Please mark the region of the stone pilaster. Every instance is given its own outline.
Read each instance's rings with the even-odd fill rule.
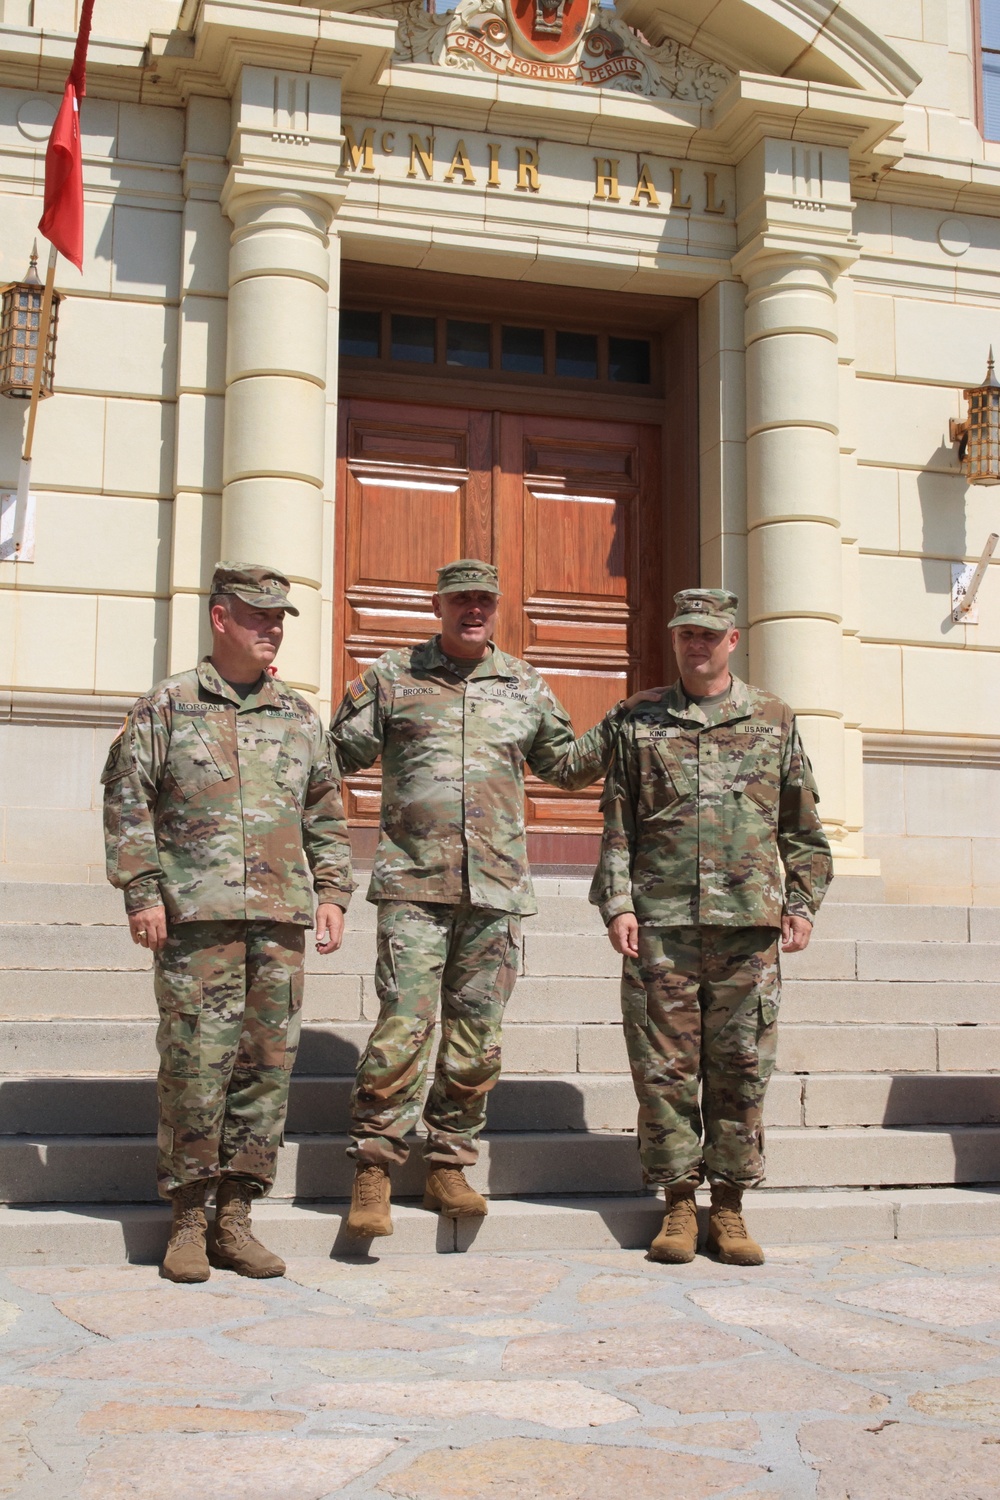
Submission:
[[[168,670],[173,673],[189,669],[210,646],[207,598],[213,567],[219,556],[221,519],[222,446],[227,298],[228,223],[219,207],[219,196],[227,174],[226,154],[230,133],[228,102],[193,95],[187,106],[183,164],[184,206],[179,335],[176,445],[170,579],[170,621]]]

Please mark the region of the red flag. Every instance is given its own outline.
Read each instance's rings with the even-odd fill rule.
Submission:
[[[86,59],[91,27],[94,0],[84,0],[73,64],[65,88],[62,103],[51,133],[46,153],[44,211],[38,227],[56,248],[82,271],[83,257],[83,189],[79,102],[86,93]]]

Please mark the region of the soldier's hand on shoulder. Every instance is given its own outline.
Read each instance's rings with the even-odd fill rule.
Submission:
[[[812,923],[805,917],[786,913],[782,917],[782,937],[781,948],[784,953],[802,952],[808,946],[812,933]]]
[[[128,914],[128,922],[133,942],[151,952],[161,951],[167,941],[167,925],[165,908],[162,904]]]
[[[615,951],[626,957],[638,957],[638,923],[635,914],[630,912],[621,914],[612,920],[607,929],[608,937]]]
[[[630,711],[643,702],[659,702],[667,691],[666,687],[637,691],[624,700],[624,706]]]

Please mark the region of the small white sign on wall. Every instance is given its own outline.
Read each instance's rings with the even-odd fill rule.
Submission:
[[[17,491],[0,493],[0,561],[34,562],[35,552],[35,495],[29,491],[22,515],[18,513]]]
[[[951,615],[953,622],[971,625],[979,624],[978,594],[986,575],[990,561],[1000,541],[1000,533],[990,533],[978,564],[951,563],[952,580]]]

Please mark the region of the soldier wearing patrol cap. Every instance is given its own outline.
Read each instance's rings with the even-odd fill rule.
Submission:
[[[501,1072],[501,1019],[519,968],[520,918],[537,910],[527,862],[524,822],[524,766],[551,784],[578,789],[598,779],[605,767],[626,706],[618,704],[591,732],[576,740],[569,718],[542,676],[526,662],[502,653],[492,641],[499,596],[498,570],[488,563],[466,558],[440,569],[432,605],[441,622],[441,633],[421,645],[388,652],[350,685],[329,732],[343,773],[360,771],[382,756],[381,832],[368,899],[378,904],[376,987],[382,1008],[358,1070],[350,1107],[356,1175],[347,1229],[363,1237],[392,1233],[389,1169],[408,1158],[407,1134],[418,1119],[439,999],[441,1003],[441,1041],[426,1107],[426,1206],[452,1217],[480,1217],[488,1207],[465,1179],[463,1168],[476,1161],[488,1093]]]
[[[779,953],[804,950],[833,866],[817,810],[818,791],[789,706],[730,675],[729,659],[740,637],[735,625],[736,596],[725,590],[693,589],[677,593],[670,627],[681,679],[623,723],[602,801],[605,827],[590,899],[599,907],[614,949],[623,955],[622,1004],[624,1029],[639,1106],[638,1140],[645,1181],[665,1187],[667,1213],[649,1254],[662,1262],[692,1261],[699,1240],[694,1190],[706,1175],[712,1185],[708,1247],[727,1263],[761,1265],[764,1252],[748,1234],[742,1213],[742,1192],[764,1176],[762,1104],[774,1061],[779,989]]]
[[[255,1239],[249,1204],[272,1186],[301,1020],[305,931],[315,923],[319,953],[338,949],[353,883],[338,774],[318,716],[305,700],[271,675],[286,614],[299,614],[288,598],[289,581],[272,567],[220,562],[210,588],[212,651],[194,670],[166,679],[137,701],[111,747],[103,773],[108,878],[123,892],[132,940],[152,953],[159,1025],[157,1173],[159,1192],[173,1203],[173,1228],[161,1270],[170,1280],[206,1281],[212,1263],[254,1277],[282,1275],[285,1264]],[[216,1214],[209,1243],[205,1211],[206,1189],[216,1184]]]

